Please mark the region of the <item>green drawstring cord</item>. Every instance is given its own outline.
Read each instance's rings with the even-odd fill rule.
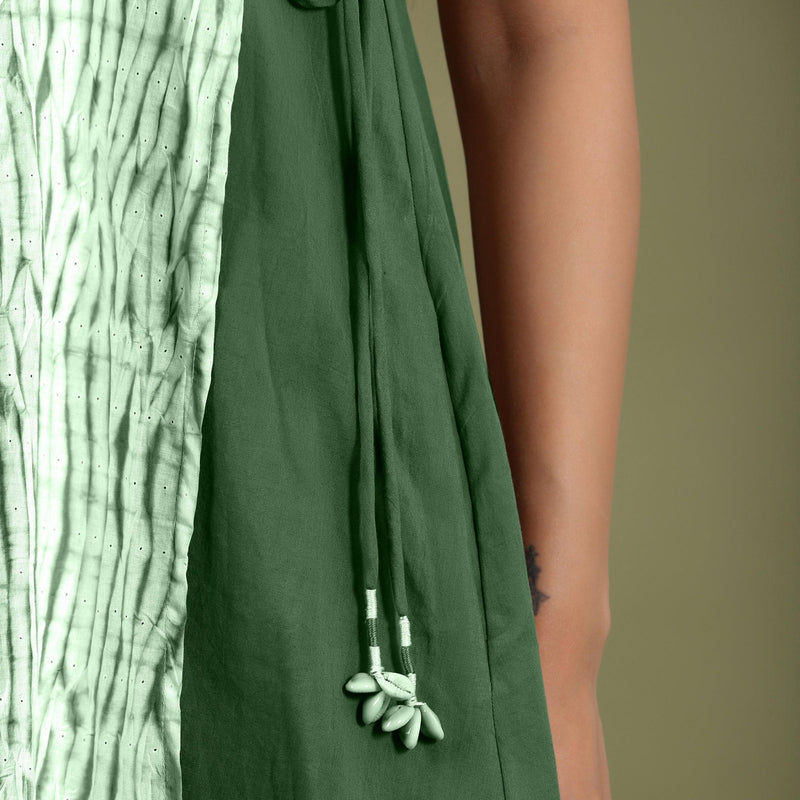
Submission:
[[[380,190],[373,149],[372,128],[360,25],[374,10],[376,1],[341,0],[348,62],[352,85],[352,118],[360,192],[360,210],[365,249],[366,283],[359,286],[356,353],[357,371],[357,404],[360,452],[359,497],[360,514],[359,533],[362,550],[364,598],[370,657],[370,671],[355,673],[344,686],[350,692],[370,695],[362,702],[362,718],[366,724],[382,719],[381,728],[386,731],[398,730],[405,747],[415,748],[420,731],[436,741],[444,736],[438,717],[428,705],[416,698],[416,677],[411,656],[411,638],[406,591],[401,526],[395,468],[390,395],[388,391],[382,259],[378,233],[380,222],[369,199]],[[388,532],[392,594],[397,618],[403,674],[383,669],[377,633],[377,590],[379,571],[375,502],[375,436],[377,432],[385,479],[384,502]],[[373,412],[377,412],[377,431],[373,423]]]
[[[353,131],[360,188],[360,209],[365,243],[366,282],[359,285],[356,354],[357,407],[360,451],[359,456],[359,532],[362,554],[364,598],[370,658],[370,671],[355,673],[344,686],[350,692],[370,695],[362,702],[362,719],[367,724],[383,718],[381,726],[384,731],[399,731],[403,743],[410,749],[416,746],[420,731],[436,741],[445,736],[439,719],[426,703],[416,698],[416,678],[411,657],[411,638],[407,604],[399,503],[395,473],[390,394],[384,389],[387,385],[385,349],[381,250],[375,238],[380,224],[368,199],[380,188],[373,185],[377,174],[372,168],[372,118],[368,104],[365,64],[361,38],[362,24],[375,9],[375,0],[290,0],[297,7],[322,9],[342,3],[346,48],[351,78]],[[373,417],[376,411],[378,422],[377,432],[385,477],[384,502],[388,533],[392,592],[400,638],[400,651],[404,674],[385,670],[382,664],[377,632],[377,592],[379,564],[375,504],[375,431]]]

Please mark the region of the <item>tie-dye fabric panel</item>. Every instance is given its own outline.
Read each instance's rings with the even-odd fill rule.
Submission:
[[[210,378],[230,119],[240,40],[242,0],[0,0],[0,796],[6,800],[175,800],[180,797],[180,709],[187,556],[197,492],[201,425]]]

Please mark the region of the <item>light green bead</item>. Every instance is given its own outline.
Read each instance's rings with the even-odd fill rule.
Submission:
[[[392,698],[398,700],[405,700],[411,698],[414,692],[414,686],[410,678],[403,674],[394,672],[377,673],[374,677],[383,691]]]
[[[438,717],[426,703],[422,703],[419,707],[421,714],[421,729],[424,734],[438,741],[444,738],[444,732],[442,726]]]
[[[405,725],[413,717],[414,707],[404,704],[397,704],[384,715],[382,722],[382,729],[385,731],[393,731]]]
[[[391,699],[386,693],[380,691],[363,701],[362,710],[362,717],[364,722],[368,724],[372,723],[381,717],[390,705]]]
[[[404,745],[409,749],[413,749],[417,743],[419,735],[421,723],[421,714],[418,707],[414,707],[412,716],[408,722],[400,730],[400,734]]]
[[[373,676],[365,672],[358,672],[349,679],[345,685],[345,689],[354,693],[368,693],[377,692],[381,688]]]

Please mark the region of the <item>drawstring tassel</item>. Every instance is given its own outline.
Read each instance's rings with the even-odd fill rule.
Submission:
[[[364,723],[371,724],[382,718],[381,727],[383,731],[399,731],[402,742],[410,750],[416,746],[420,732],[437,741],[445,736],[438,717],[426,703],[416,698],[416,676],[411,665],[410,654],[410,625],[407,615],[399,617],[402,657],[407,674],[383,670],[377,636],[377,601],[375,588],[366,588],[367,623],[371,664],[370,672],[358,672],[349,679],[344,688],[353,693],[370,695],[362,701],[361,712]]]
[[[361,192],[360,212],[364,235],[366,284],[359,292],[358,301],[356,392],[360,451],[359,499],[360,511],[359,533],[362,551],[367,630],[371,665],[368,672],[356,672],[344,686],[349,692],[365,695],[361,707],[362,720],[368,725],[381,719],[381,730],[398,732],[408,750],[416,746],[420,732],[438,742],[444,735],[440,721],[431,708],[415,696],[417,679],[411,659],[411,635],[407,607],[401,527],[395,471],[390,399],[386,389],[388,378],[384,330],[382,254],[376,234],[382,224],[371,198],[380,196],[380,170],[375,169],[376,155],[372,151],[372,127],[376,122],[369,110],[365,58],[362,36],[369,31],[369,14],[376,13],[374,4],[357,0],[343,0],[345,40],[351,75],[353,130]],[[375,435],[379,436],[385,476],[384,507],[386,513],[392,593],[398,621],[402,667],[406,674],[384,670],[377,634],[378,541],[375,514]],[[373,426],[373,415],[376,411],[378,424]]]

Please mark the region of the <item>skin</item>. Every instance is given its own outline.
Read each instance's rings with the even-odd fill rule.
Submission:
[[[514,480],[527,558],[545,688],[562,800],[608,800],[612,795],[596,693],[597,677],[610,626],[608,553],[612,490],[639,232],[640,200],[640,157],[627,2],[620,0],[438,0],[442,32],[466,157],[473,238],[486,355]]]

